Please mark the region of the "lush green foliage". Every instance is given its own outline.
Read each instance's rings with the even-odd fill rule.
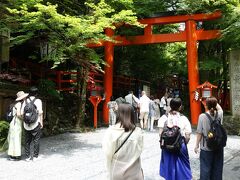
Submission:
[[[85,5],[90,9],[89,13],[80,15],[80,13],[72,15],[58,12],[58,5],[54,5],[49,3],[45,3],[40,0],[34,0],[30,1],[20,0],[22,1],[6,8],[10,14],[5,22],[11,29],[12,33],[12,37],[11,41],[13,46],[21,44],[30,40],[36,40],[35,46],[41,46],[41,43],[47,43],[51,48],[49,53],[43,58],[46,60],[54,61],[54,67],[70,59],[80,65],[84,65],[90,67],[93,63],[96,68],[101,68],[100,64],[104,62],[96,54],[94,50],[87,47],[86,45],[91,42],[93,43],[102,40],[109,40],[109,38],[104,35],[104,30],[108,27],[114,29],[113,23],[124,22],[134,25],[138,25],[135,15],[132,10],[124,10],[117,12],[103,0],[96,4],[89,2],[85,2]]]
[[[54,82],[53,82],[49,80],[42,79],[42,81],[41,79],[38,85],[41,96],[52,99],[56,99],[61,100],[62,98],[60,94],[60,92],[56,91],[55,85]]]
[[[3,144],[4,144],[6,140],[8,135],[9,123],[5,121],[0,121],[0,150]]]

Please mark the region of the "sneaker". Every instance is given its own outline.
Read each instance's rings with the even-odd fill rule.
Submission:
[[[10,161],[19,161],[21,158],[18,156],[9,156],[8,159]]]
[[[8,159],[10,161],[15,161],[15,159],[13,157],[9,156]]]
[[[29,162],[33,160],[33,158],[31,157],[29,157],[24,160],[28,162]]]
[[[39,156],[37,157],[33,157],[33,161],[35,162],[40,160],[43,159]]]

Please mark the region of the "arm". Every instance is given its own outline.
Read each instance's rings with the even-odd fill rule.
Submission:
[[[163,128],[159,128],[159,136],[160,138],[163,131]]]
[[[42,113],[38,116],[40,116],[40,123],[42,129],[43,127],[43,113]]]
[[[185,139],[185,142],[187,145],[190,140],[190,137],[192,132],[192,128],[190,122],[187,118],[188,117],[183,116],[179,116],[182,117],[182,120],[186,121],[184,122],[185,126],[183,129],[183,131]]]
[[[195,137],[197,137],[196,142],[195,149],[194,147],[194,152],[197,153],[199,152],[199,145],[202,138],[202,134],[198,133],[196,134],[197,136]]]
[[[221,122],[222,124],[223,122],[223,110],[219,104],[218,103],[216,107],[218,114],[219,118],[220,116]]]
[[[15,104],[14,108],[16,109],[16,116],[21,119],[23,119],[23,106],[24,106],[22,101],[22,103],[18,102],[20,103]]]
[[[158,121],[159,133],[160,138],[163,131],[163,129],[166,119],[167,121],[167,117],[168,116],[164,115],[161,117],[160,118]]]
[[[37,108],[39,115],[38,113],[39,119],[39,123],[40,121],[41,130],[43,127],[43,113],[42,102],[39,98],[38,106],[37,104]]]
[[[133,100],[138,104],[139,104],[139,100],[134,94],[133,96]]]
[[[219,104],[218,103],[216,107],[217,111],[222,110],[223,110]]]

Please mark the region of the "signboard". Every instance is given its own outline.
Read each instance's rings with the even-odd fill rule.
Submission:
[[[146,85],[143,85],[143,91],[145,91],[147,96],[150,97],[150,87]]]

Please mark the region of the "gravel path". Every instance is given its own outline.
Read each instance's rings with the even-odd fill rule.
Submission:
[[[23,160],[19,161],[8,161],[6,153],[0,153],[0,180],[77,180],[105,180],[106,172],[103,154],[102,156],[101,142],[106,128],[100,128],[94,132],[82,133],[67,133],[55,136],[44,138],[41,139],[40,160],[32,162],[27,162]],[[142,164],[145,177],[145,180],[160,180],[164,179],[158,175],[160,158],[160,151],[158,142],[159,138],[157,131],[153,132],[145,132],[144,142],[145,146],[142,155]],[[239,161],[240,149],[240,136],[229,136],[226,148],[225,149],[225,158],[224,179],[229,180],[229,173],[232,175],[231,180],[238,180],[240,176],[238,169],[240,168],[236,162],[237,157]],[[195,135],[193,134],[188,146],[192,171],[194,180],[196,180],[199,175],[199,155],[194,153],[193,149],[194,147]],[[232,173],[238,174],[236,176]]]

